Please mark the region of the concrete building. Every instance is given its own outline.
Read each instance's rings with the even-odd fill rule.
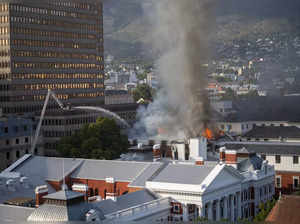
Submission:
[[[135,103],[132,94],[125,90],[106,90],[105,93],[105,103],[106,105],[115,104],[128,104]]]
[[[31,149],[31,144],[33,140],[34,133],[37,123],[34,118],[26,117],[19,117],[11,115],[9,116],[0,116],[0,169],[1,171],[8,167],[24,155],[30,153],[37,155],[44,155],[43,138],[41,137],[36,147],[32,153]]]
[[[53,90],[61,101],[76,106],[99,106],[104,105],[104,93],[103,24],[102,1],[82,0],[75,1],[69,0],[65,1],[51,0],[34,1],[16,0],[2,0],[0,4],[1,27],[0,66],[0,105],[3,109],[3,114],[10,114],[36,112],[38,117],[49,89]],[[47,110],[54,111],[47,120],[54,120],[53,114],[58,116],[55,122],[56,126],[45,127],[45,133],[51,132],[56,133],[61,132],[64,128],[71,129],[74,123],[67,125],[68,120],[77,120],[78,112],[74,117],[70,114],[56,112],[58,106],[54,101],[50,101]],[[57,135],[47,135],[45,141],[47,148],[46,155],[55,155],[54,148],[50,145],[54,145],[57,139]],[[78,129],[88,120],[94,120],[94,114],[89,115],[82,111],[81,123],[76,123]],[[61,136],[68,136],[68,131],[66,130]]]

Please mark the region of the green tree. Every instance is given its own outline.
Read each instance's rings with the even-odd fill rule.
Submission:
[[[233,90],[230,88],[226,88],[225,90],[225,94],[223,95],[222,100],[233,100],[237,98],[236,94],[235,94],[234,90]]]
[[[133,92],[133,97],[135,101],[137,101],[142,98],[145,100],[152,100],[153,96],[153,90],[149,85],[145,84],[140,84],[142,85],[138,85],[136,89]]]
[[[137,79],[142,80],[146,79],[147,78],[147,74],[145,71],[144,73],[138,74],[137,75]]]
[[[120,128],[113,119],[99,117],[96,122],[96,123],[84,125],[78,132],[69,137],[62,138],[58,145],[57,150],[63,157],[79,158],[102,159],[114,159],[119,158],[121,154],[126,152],[129,145],[127,136],[122,134]]]

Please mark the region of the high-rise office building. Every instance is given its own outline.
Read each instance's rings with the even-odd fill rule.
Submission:
[[[4,114],[34,112],[41,111],[48,88],[53,90],[62,101],[77,105],[104,105],[104,78],[103,55],[103,25],[102,4],[101,0],[0,0],[0,106]],[[51,100],[48,106],[49,110],[58,106]]]

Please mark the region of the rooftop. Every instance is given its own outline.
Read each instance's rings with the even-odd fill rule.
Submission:
[[[84,196],[84,194],[77,192],[67,190],[65,191],[61,190],[63,191],[54,192],[56,193],[49,194],[43,197],[43,198],[48,199],[53,199],[64,200],[68,200],[83,196]]]
[[[185,164],[168,164],[157,176],[152,179],[152,181],[157,182],[174,183],[183,184],[187,184],[200,185],[210,172],[214,169],[215,165],[204,165],[200,166]]]
[[[289,143],[283,142],[226,142],[225,145],[226,149],[234,150],[238,151],[244,149],[242,148],[246,148],[249,153],[273,154],[290,155],[300,155],[300,143],[293,143],[287,142]]]
[[[270,222],[276,224],[276,223],[281,224],[281,223],[298,224],[300,219],[300,215],[299,211],[300,205],[300,196],[290,195],[283,195],[280,200],[278,200],[276,204],[271,211],[268,216],[266,220],[266,222]]]
[[[245,134],[244,133],[243,137],[248,138],[264,138],[266,139],[271,138],[275,139],[284,138],[300,138],[300,130],[298,127],[292,126],[257,126]]]

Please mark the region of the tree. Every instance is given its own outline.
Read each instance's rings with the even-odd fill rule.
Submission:
[[[145,71],[144,73],[138,74],[137,75],[137,79],[141,80],[145,80],[147,78],[147,74]]]
[[[57,150],[63,157],[95,159],[114,159],[119,158],[121,154],[126,152],[129,145],[127,136],[122,134],[120,128],[113,119],[99,117],[96,122],[96,123],[84,125],[78,132],[69,137],[62,138],[58,145]]]
[[[142,85],[138,85],[136,89],[133,92],[133,97],[135,101],[137,101],[142,98],[145,100],[150,100],[151,102],[153,95],[153,90],[149,85],[145,84],[140,84]]]

